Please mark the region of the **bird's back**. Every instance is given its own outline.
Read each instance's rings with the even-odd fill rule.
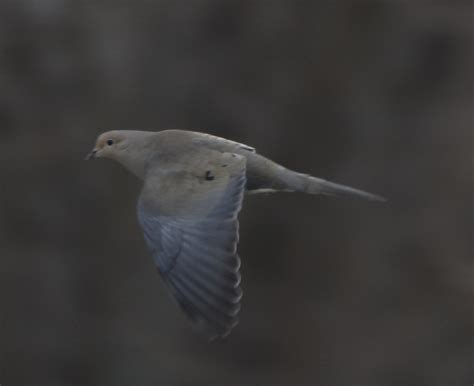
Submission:
[[[246,189],[249,191],[266,190],[292,190],[289,185],[291,178],[289,175],[290,171],[282,166],[258,154],[253,147],[237,142],[212,135],[200,132],[181,130],[167,130],[157,133],[157,138],[160,144],[159,157],[164,161],[176,161],[178,156],[181,162],[194,162],[201,149],[206,149],[224,152],[235,153],[246,157],[247,161],[247,185]]]

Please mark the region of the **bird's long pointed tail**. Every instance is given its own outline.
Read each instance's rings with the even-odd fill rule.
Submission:
[[[297,187],[296,191],[312,194],[319,194],[335,196],[349,196],[358,197],[374,201],[383,202],[387,201],[384,197],[361,190],[315,177],[308,175],[297,173],[298,179]]]

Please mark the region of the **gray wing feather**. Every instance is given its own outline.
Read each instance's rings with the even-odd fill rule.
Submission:
[[[191,320],[210,338],[225,337],[238,322],[238,315],[242,293],[240,286],[241,277],[239,272],[240,260],[236,252],[238,237],[238,222],[237,215],[241,208],[246,180],[245,169],[231,178],[222,197],[206,215],[198,219],[183,219],[149,214],[139,200],[138,217],[144,232],[144,236],[159,272],[182,308]]]

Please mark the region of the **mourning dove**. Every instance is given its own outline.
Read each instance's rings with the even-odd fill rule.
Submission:
[[[143,188],[140,195],[137,208],[139,222],[159,273],[183,310],[198,329],[210,338],[225,337],[237,323],[242,293],[240,286],[241,277],[239,273],[240,261],[236,251],[239,234],[238,214],[241,209],[244,193],[272,192],[281,191],[333,195],[350,195],[376,201],[383,201],[383,197],[289,170],[260,155],[250,146],[203,133],[180,130],[167,130],[156,132],[117,130],[104,133],[99,136],[94,148],[87,158],[109,158],[117,161],[143,181]]]

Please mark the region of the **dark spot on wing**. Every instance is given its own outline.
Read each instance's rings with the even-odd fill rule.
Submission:
[[[211,181],[215,179],[215,177],[212,173],[211,171],[206,171],[205,179],[208,181]]]

